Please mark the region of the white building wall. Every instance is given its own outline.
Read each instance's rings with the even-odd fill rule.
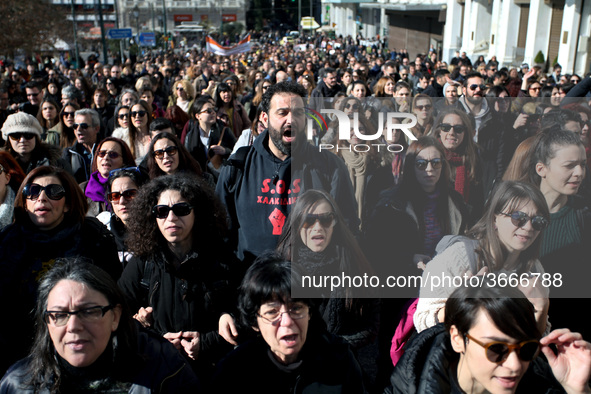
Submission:
[[[465,19],[467,22],[464,26],[464,40],[463,49],[473,57],[486,53],[490,44],[489,39],[491,28],[491,11],[487,0],[466,0]]]
[[[500,67],[506,66],[508,67],[515,65],[516,51],[518,41],[519,27],[521,8],[512,0],[496,0],[500,5],[500,12],[496,23],[495,42],[491,47],[487,60],[495,54],[499,63]]]
[[[582,17],[581,21],[579,42],[577,50],[577,57],[575,67],[575,72],[581,76],[590,71],[590,66],[591,58],[589,53],[591,49],[591,1],[585,1],[584,6],[581,12]]]
[[[462,6],[455,0],[447,0],[446,21],[443,36],[443,44],[442,55],[444,60],[448,61],[453,58],[456,50],[461,50],[462,42],[462,38],[460,37],[462,22],[461,18]]]
[[[576,46],[579,29],[581,6],[581,0],[566,0],[563,15],[562,25],[558,58],[558,63],[562,65],[563,68],[567,73],[574,69],[575,53],[577,49]]]
[[[547,52],[550,34],[550,28],[552,9],[550,5],[546,4],[544,0],[531,0],[530,5],[530,10],[528,22],[527,37],[524,56],[524,62],[530,64],[530,66],[534,63],[533,60],[540,49],[546,58],[548,54]]]

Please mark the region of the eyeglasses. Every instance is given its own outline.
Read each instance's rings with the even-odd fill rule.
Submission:
[[[117,115],[117,118],[121,120],[125,119],[130,117],[130,114],[128,113],[124,113],[126,114],[121,114]]]
[[[103,158],[108,155],[108,157],[112,159],[116,159],[120,157],[121,155],[121,154],[115,151],[100,150],[97,154],[100,158]]]
[[[145,111],[141,110],[139,111],[132,111],[131,113],[131,117],[135,118],[136,117],[143,117],[148,113]]]
[[[283,317],[286,312],[294,320],[298,320],[304,318],[308,315],[309,309],[307,305],[301,302],[297,302],[292,304],[287,311],[282,312],[280,307],[271,308],[261,313],[256,313],[259,317],[273,325],[279,323]]]
[[[265,90],[269,88],[271,86],[269,85],[268,86],[264,86],[263,85],[262,90]]]
[[[69,116],[73,117],[75,116],[75,112],[65,112],[64,110],[63,115],[65,117],[71,117]]]
[[[435,159],[429,160],[421,159],[417,159],[415,162],[415,167],[420,170],[425,170],[428,166],[430,162],[433,169],[438,169],[442,167],[443,161],[440,157]]]
[[[26,96],[29,97],[36,97],[40,94],[38,93],[27,93]]]
[[[182,203],[177,203],[172,206],[162,205],[157,205],[152,208],[152,213],[156,218],[161,219],[166,219],[171,211],[173,212],[175,216],[179,217],[186,216],[190,214],[193,208],[189,203],[184,202]]]
[[[314,226],[316,222],[319,222],[322,227],[327,228],[334,227],[336,224],[336,220],[335,216],[333,212],[327,212],[329,213],[317,214],[306,214],[304,219],[303,228],[308,228]]]
[[[345,106],[345,110],[346,109],[358,110],[359,109],[359,105],[357,104],[346,104]]]
[[[153,156],[157,158],[157,159],[161,159],[163,158],[165,153],[169,155],[169,156],[173,156],[177,154],[178,150],[179,149],[175,146],[169,146],[168,148],[156,150],[153,152]]]
[[[16,132],[18,133],[13,133],[9,134],[10,139],[17,141],[21,140],[23,138],[26,140],[30,140],[34,138],[35,136],[35,134],[34,133],[22,132]]]
[[[579,80],[581,79],[571,79],[570,82],[575,84],[581,81]]]
[[[210,108],[203,110],[198,113],[203,114],[201,113],[215,114],[217,112],[214,108]]]
[[[531,221],[533,227],[535,231],[540,231],[547,227],[549,223],[545,217],[538,215],[531,217],[525,213],[521,211],[516,211],[510,214],[500,212],[504,216],[510,217],[512,224],[519,228],[525,226],[528,221]]]
[[[537,356],[539,348],[539,341],[533,340],[524,341],[517,344],[511,344],[501,341],[495,341],[485,344],[479,341],[468,334],[465,334],[465,337],[479,345],[485,349],[486,358],[492,363],[501,364],[507,359],[512,351],[516,351],[517,355],[522,361],[529,362],[533,360]]]
[[[452,128],[457,134],[461,134],[465,132],[467,129],[464,125],[453,125],[445,123],[441,123],[439,127],[441,131],[446,132],[450,132]]]
[[[82,309],[75,311],[45,311],[44,314],[46,323],[56,325],[54,326],[60,327],[65,326],[68,322],[71,315],[76,315],[81,322],[88,323],[96,322],[103,318],[104,314],[115,307],[112,305],[103,306],[98,306]]]
[[[406,78],[408,74],[401,74],[399,75],[403,78]]]
[[[27,198],[34,201],[38,199],[42,191],[45,191],[46,196],[50,199],[56,201],[61,199],[65,196],[66,192],[63,186],[58,184],[50,184],[46,186],[42,186],[38,184],[33,183],[25,185],[23,189],[23,195]]]
[[[75,123],[73,126],[74,130],[76,130],[80,128],[83,130],[85,130],[89,128],[89,125],[86,123],[79,123],[81,124]]]
[[[427,111],[431,109],[432,107],[432,105],[417,105],[414,107],[420,111],[427,110]]]
[[[119,203],[121,197],[124,197],[127,201],[131,200],[137,195],[138,191],[137,189],[129,189],[122,192],[112,192],[107,195],[108,200],[111,202]]]
[[[469,85],[470,90],[474,91],[479,88],[480,90],[484,90],[486,89],[486,85],[482,84],[473,84]]]
[[[181,86],[179,86],[175,89],[178,91],[184,91],[184,88]]]

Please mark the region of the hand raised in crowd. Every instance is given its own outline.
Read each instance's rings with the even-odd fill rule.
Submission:
[[[538,328],[542,334],[546,331],[547,321],[548,321],[549,299],[549,289],[543,286],[541,281],[536,281],[532,276],[532,279],[528,281],[520,281],[518,288],[529,300],[534,305],[535,311],[535,317],[538,324]]]
[[[591,373],[591,344],[583,339],[581,334],[572,332],[565,328],[555,330],[545,337],[540,340],[541,350],[546,357],[555,377],[565,389],[567,393],[591,393],[591,389],[589,386],[589,380]],[[557,350],[556,354],[548,345],[554,344]]]
[[[514,129],[525,126],[527,123],[529,115],[524,113],[520,113],[516,119],[513,126]]]
[[[219,322],[219,326],[218,331],[221,336],[229,343],[235,346],[238,345],[236,339],[238,336],[238,334],[234,319],[230,314],[225,313],[220,317]]]
[[[138,320],[142,326],[146,328],[151,326],[153,322],[153,318],[152,314],[153,312],[153,308],[151,307],[147,307],[145,308],[141,307],[139,311],[134,315],[134,319]]]

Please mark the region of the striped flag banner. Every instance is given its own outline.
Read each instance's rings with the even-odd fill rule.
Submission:
[[[250,41],[251,37],[249,34],[237,44],[233,46],[229,47],[225,47],[220,44],[208,35],[206,41],[206,50],[214,53],[218,55],[227,56],[247,52],[251,49]]]

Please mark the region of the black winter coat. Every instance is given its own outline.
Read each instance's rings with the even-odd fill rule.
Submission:
[[[202,392],[200,384],[193,372],[173,346],[165,340],[140,332],[138,336],[138,355],[137,362],[130,366],[124,371],[116,371],[117,375],[116,384],[118,389],[127,388],[129,393],[138,394],[165,393],[197,393]],[[30,394],[50,394],[48,389],[36,391],[32,386],[23,385],[27,378],[28,366],[30,360],[26,358],[13,365],[0,382],[0,393],[5,394],[15,393]]]

